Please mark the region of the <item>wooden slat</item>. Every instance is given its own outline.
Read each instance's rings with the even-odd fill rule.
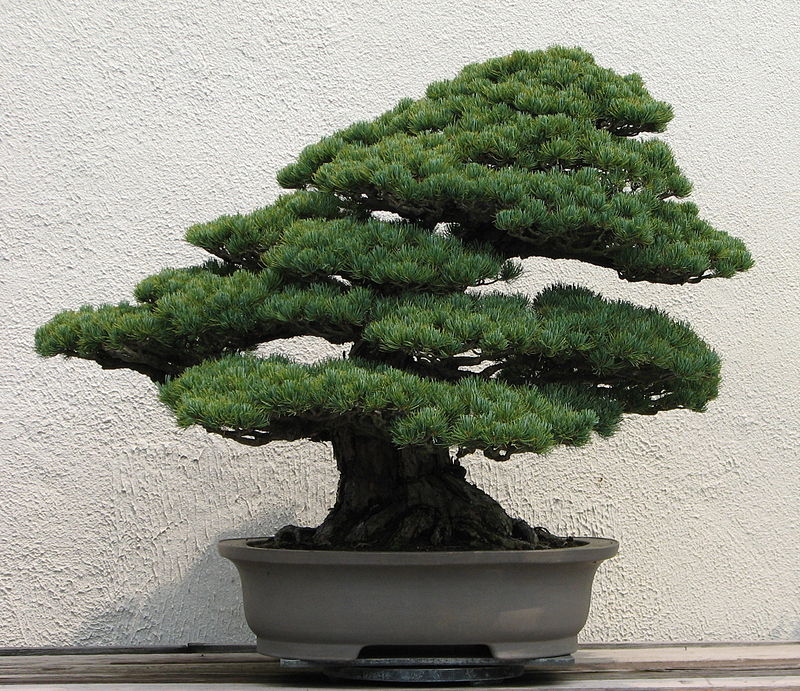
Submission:
[[[684,645],[660,646],[651,648],[635,647],[600,648],[584,647],[575,654],[576,664],[573,670],[589,671],[598,670],[628,670],[651,671],[717,669],[720,670],[761,669],[800,670],[800,642],[756,645],[736,644],[725,644],[712,646]]]
[[[660,691],[664,689],[739,689],[750,691],[761,689],[800,689],[800,643],[763,643],[750,645],[746,644],[629,646],[584,646],[576,654],[575,666],[530,674],[495,687],[481,686],[486,691],[497,688],[580,689],[585,691],[619,689],[631,689]],[[66,654],[20,654],[0,654],[0,684],[15,684],[15,690],[27,688],[37,691],[46,683],[48,691],[59,688],[57,684],[81,684],[80,688],[122,689],[132,684],[131,691],[144,691],[170,684],[180,685],[181,689],[235,688],[255,682],[269,689],[330,688],[333,684],[320,674],[308,671],[280,668],[276,660],[250,652],[120,652],[80,654],[70,651]],[[75,691],[75,687],[65,686],[65,691]]]

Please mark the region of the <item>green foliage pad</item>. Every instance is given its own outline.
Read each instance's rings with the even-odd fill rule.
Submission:
[[[424,99],[406,100],[373,121],[357,123],[306,148],[294,163],[280,171],[278,181],[286,187],[311,187],[333,193],[363,208],[391,211],[425,224],[449,223],[455,236],[489,242],[507,256],[573,258],[616,269],[622,278],[675,284],[718,276],[729,277],[753,264],[744,244],[700,219],[696,205],[676,200],[689,194],[691,186],[675,164],[669,145],[655,138],[631,138],[642,132],[661,132],[672,117],[671,107],[650,97],[637,74],[623,77],[596,65],[591,55],[579,49],[552,48],[546,51],[524,52],[466,67],[454,80],[430,84]]]
[[[694,203],[681,201],[691,190],[665,142],[640,134],[662,131],[673,115],[669,106],[651,97],[637,75],[620,76],[599,66],[584,50],[559,48],[518,53],[467,67],[454,79],[430,85],[423,99],[403,101],[373,121],[357,123],[310,146],[278,174],[281,185],[297,189],[263,208],[194,225],[186,239],[217,257],[200,267],[166,270],[139,283],[133,302],[61,312],[36,332],[38,353],[91,359],[108,368],[127,367],[152,376],[182,426],[195,424],[250,445],[295,438],[330,439],[341,429],[382,434],[398,448],[457,447],[463,453],[478,450],[497,460],[519,452],[543,453],[557,444],[584,445],[593,433],[613,434],[623,413],[650,414],[676,408],[702,410],[718,391],[720,359],[690,328],[657,310],[609,300],[578,286],[554,285],[535,297],[470,291],[475,287],[516,278],[523,269],[515,258],[533,256],[577,259],[613,269],[625,280],[679,283],[731,276],[753,264],[743,243],[702,220]],[[269,341],[305,334],[343,345],[343,357],[305,366],[277,356],[259,358],[251,352]]]

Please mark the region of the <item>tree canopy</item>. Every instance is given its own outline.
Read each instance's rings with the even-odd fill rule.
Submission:
[[[251,444],[295,438],[329,439],[342,426],[386,435],[397,447],[456,447],[500,459],[519,452],[543,452],[557,444],[583,445],[593,433],[611,435],[624,413],[650,414],[678,407],[701,411],[718,391],[720,358],[688,327],[658,310],[606,299],[580,286],[555,284],[535,297],[471,289],[520,276],[519,258],[534,256],[577,259],[616,270],[623,280],[682,283],[735,275],[753,264],[743,243],[699,218],[697,206],[683,199],[691,190],[665,142],[640,134],[662,131],[673,115],[669,105],[651,98],[638,75],[620,76],[600,66],[583,50],[557,47],[542,51],[522,52],[468,66],[453,80],[430,84],[423,99],[405,100],[374,120],[355,124],[307,147],[277,178],[282,186],[297,189],[248,214],[227,215],[189,228],[185,239],[217,257],[198,267],[165,270],[138,283],[133,302],[61,312],[36,332],[38,353],[91,359],[108,368],[125,367],[147,374],[161,385],[161,400],[175,411],[179,425],[194,425]],[[351,348],[346,356],[306,366],[278,356],[259,357],[251,351],[271,340],[311,334]]]

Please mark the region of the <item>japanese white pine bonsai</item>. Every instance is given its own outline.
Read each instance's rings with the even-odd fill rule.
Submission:
[[[679,407],[699,411],[718,393],[720,359],[690,328],[659,311],[611,300],[575,285],[552,285],[534,298],[469,289],[515,278],[523,271],[516,259],[534,256],[576,259],[615,270],[622,280],[677,284],[731,276],[752,266],[744,243],[700,220],[695,204],[678,200],[691,192],[666,143],[639,133],[663,131],[673,114],[668,104],[652,99],[638,75],[621,76],[599,66],[584,50],[553,47],[468,65],[455,79],[431,84],[421,100],[407,99],[371,122],[359,122],[311,145],[277,175],[281,186],[296,190],[251,213],[226,216],[189,228],[186,239],[218,257],[199,267],[166,270],[142,281],[134,291],[136,302],[61,312],[36,332],[36,347],[41,356],[63,355],[94,360],[105,368],[129,368],[150,376],[181,426],[194,425],[249,445],[304,438],[331,442],[340,475],[336,504],[319,528],[286,527],[265,544],[320,549],[532,549],[570,543],[512,517],[494,500],[466,479],[459,457],[477,450],[500,461],[516,453],[542,453],[559,444],[582,445],[595,433],[611,436],[624,413],[651,414]],[[306,365],[279,356],[259,357],[249,352],[271,340],[311,334],[348,347],[344,357]]]

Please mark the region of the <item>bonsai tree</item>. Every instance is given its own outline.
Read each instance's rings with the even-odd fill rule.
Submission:
[[[407,99],[372,121],[357,123],[311,145],[277,175],[282,187],[294,189],[269,206],[190,227],[185,238],[217,257],[198,267],[164,270],[135,287],[135,302],[62,312],[36,332],[38,353],[92,359],[105,368],[130,368],[151,377],[181,426],[195,425],[250,446],[303,438],[331,442],[340,477],[335,505],[319,528],[286,527],[265,544],[323,549],[529,549],[569,545],[569,541],[510,517],[494,499],[466,480],[458,458],[478,450],[491,459],[504,460],[517,453],[543,453],[558,444],[584,445],[594,434],[611,436],[625,413],[648,415],[680,407],[700,412],[717,394],[721,360],[690,328],[659,311],[605,298],[576,285],[553,285],[535,297],[470,289],[516,278],[523,270],[517,259],[534,256],[575,259],[615,270],[622,280],[677,284],[733,276],[753,263],[743,243],[701,220],[694,203],[679,200],[691,192],[666,143],[639,133],[663,131],[673,114],[668,104],[652,99],[638,75],[621,76],[600,66],[583,50],[554,47],[467,65],[455,79],[431,84],[421,100]],[[271,340],[313,335],[347,347],[343,357],[304,365],[280,356],[258,357],[250,351]]]

